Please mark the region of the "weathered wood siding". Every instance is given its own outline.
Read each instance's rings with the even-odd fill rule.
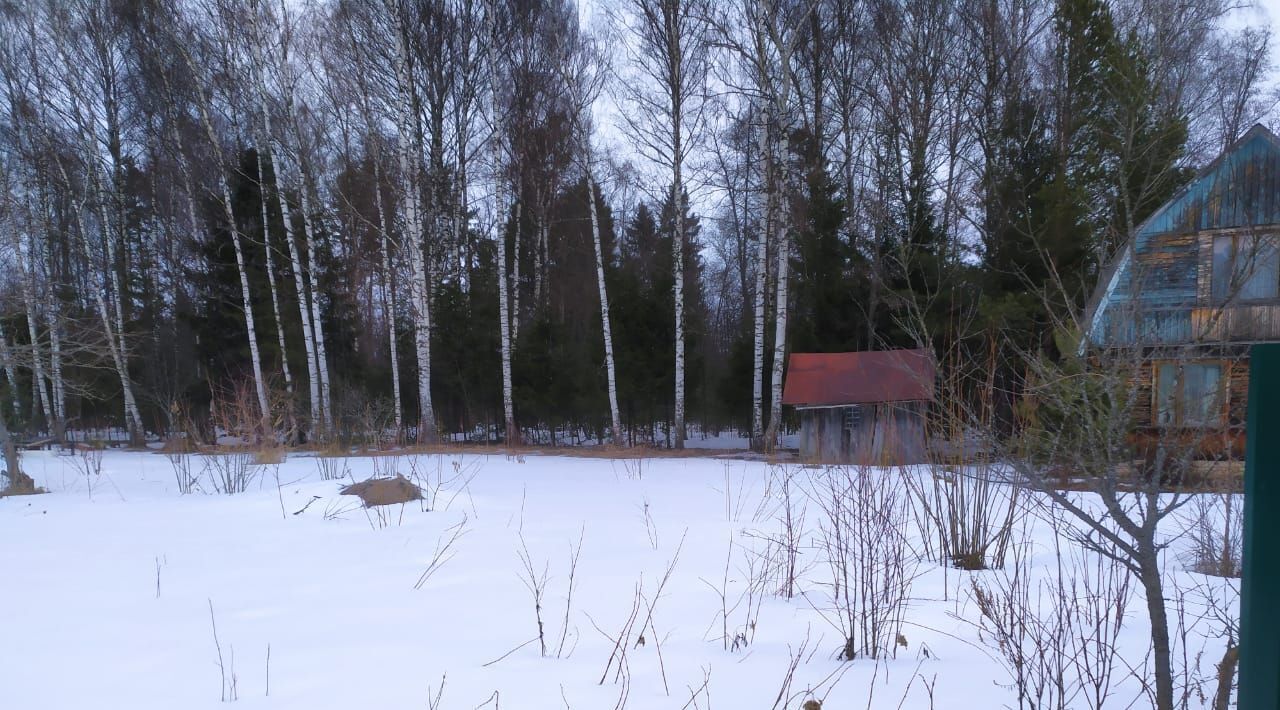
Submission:
[[[1136,394],[1133,414],[1139,438],[1154,442],[1180,430],[1190,433],[1197,432],[1205,439],[1199,444],[1200,454],[1211,457],[1226,456],[1237,457],[1243,455],[1244,429],[1247,413],[1249,374],[1248,348],[1239,345],[1220,348],[1194,348],[1171,353],[1166,360],[1157,355],[1144,358],[1134,374]],[[1223,409],[1223,426],[1216,429],[1162,427],[1157,424],[1155,406],[1156,366],[1161,362],[1170,360],[1182,363],[1215,362],[1222,365]]]
[[[861,405],[862,414],[852,431],[845,427],[845,408],[804,409],[800,411],[801,421],[800,453],[803,460],[814,463],[841,464],[900,465],[923,462],[925,458],[924,404],[911,402]]]
[[[1138,228],[1129,257],[1122,262],[1111,290],[1100,299],[1092,336],[1101,345],[1149,344],[1164,345],[1198,342],[1280,339],[1280,304],[1215,307],[1211,298],[1213,237],[1217,234],[1259,230],[1280,232],[1280,147],[1268,132],[1255,128]],[[1227,311],[1225,318],[1211,318],[1208,311]]]

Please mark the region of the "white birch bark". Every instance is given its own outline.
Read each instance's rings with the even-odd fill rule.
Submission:
[[[310,421],[313,428],[322,428],[323,421],[321,412],[322,404],[320,369],[317,358],[316,347],[304,267],[293,224],[291,211],[282,183],[281,170],[277,169],[274,174],[275,189],[278,206],[281,211],[291,268],[294,278],[295,291],[303,334],[308,376]]]
[[[55,296],[49,295],[46,304],[47,326],[49,330],[50,342],[50,368],[52,403],[55,419],[53,435],[60,440],[63,438],[66,421],[66,390],[63,376],[61,343],[62,315]]]
[[[675,343],[674,443],[675,449],[683,449],[685,441],[685,358],[684,305],[684,261],[683,250],[685,225],[684,220],[684,206],[681,173],[679,130],[677,127],[675,141],[677,158],[674,162],[674,186],[675,228],[673,238],[673,256]]]
[[[231,235],[241,287],[242,305],[244,312],[256,393],[261,415],[261,427],[260,436],[266,436],[271,432],[270,409],[262,367],[255,320],[252,308],[251,293],[241,241],[241,237],[235,215],[230,187],[227,180],[221,143],[206,106],[204,96],[196,102],[202,123],[215,154],[219,161],[218,180],[221,192],[224,215]],[[188,66],[193,72],[197,71],[190,57],[184,53]]]
[[[521,270],[520,266],[521,226],[523,215],[523,202],[517,194],[515,198],[515,225],[512,244],[513,251],[511,293],[512,306],[510,318],[511,322],[511,339],[513,343],[518,342],[521,318],[520,301]],[[503,231],[505,239],[505,228]],[[501,219],[501,212],[498,218]]]
[[[47,378],[43,362],[38,331],[39,320],[37,315],[35,285],[31,266],[24,257],[24,250],[21,243],[22,236],[15,230],[12,237],[15,249],[15,260],[19,266],[24,303],[27,315],[28,333],[31,345],[31,360],[32,384],[38,408],[46,423],[51,426],[54,418],[49,394],[45,389]]]
[[[490,36],[486,46],[486,57],[490,75],[490,111],[493,191],[494,195],[492,222],[496,240],[499,301],[500,353],[505,435],[507,446],[520,445],[520,438],[514,415],[512,377],[511,373],[512,313],[509,309],[507,275],[507,257],[504,216],[506,209],[502,171],[502,151],[499,121],[500,103],[498,91],[499,71],[496,55],[496,45],[499,40],[496,4],[494,0],[487,2]],[[516,262],[518,267],[518,245]]]
[[[291,396],[295,388],[288,360],[288,353],[283,321],[281,315],[271,242],[267,193],[267,186],[265,180],[263,153],[267,149],[265,141],[261,141],[258,147],[256,158],[257,166],[264,248],[266,257],[266,268],[272,303],[273,318],[276,326],[278,345],[280,352],[282,371],[287,391]]]
[[[273,171],[273,180],[278,208],[281,214],[290,261],[303,336],[309,394],[309,408],[311,428],[322,428],[322,416],[321,369],[318,361],[314,327],[312,320],[302,261],[294,231],[292,217],[282,177],[284,167],[279,155]],[[270,151],[274,143],[270,111],[267,102],[267,92],[260,68],[266,66],[266,60],[263,54],[261,33],[255,32],[255,80],[257,87],[265,146]],[[286,81],[284,101],[286,113],[292,115],[292,95]],[[256,7],[252,20],[258,29]]]
[[[261,361],[260,349],[258,343],[255,319],[252,308],[251,293],[239,231],[231,201],[232,195],[224,173],[220,169],[218,178],[221,184],[225,215],[232,238],[241,288],[242,304],[245,315],[247,337],[249,342],[256,393],[261,414],[262,424],[261,436],[267,436],[271,431],[270,410]],[[213,132],[211,124],[208,131]]]
[[[612,444],[620,447],[623,443],[617,393],[616,372],[611,327],[611,319],[605,277],[604,260],[596,201],[596,187],[589,165],[586,173],[589,206],[596,262],[596,269],[601,309],[602,327],[606,365],[608,398],[610,407]]]
[[[98,199],[100,227],[105,247],[105,262],[103,266],[107,273],[104,277],[102,287],[93,291],[98,305],[103,327],[109,343],[112,360],[121,384],[125,421],[130,434],[130,439],[135,445],[143,443],[144,429],[128,369],[128,350],[125,338],[122,302],[120,292],[120,284],[115,263],[114,239],[106,209],[106,200]],[[86,257],[92,253],[84,225],[80,222],[80,232]],[[113,307],[110,313],[102,291],[110,293]],[[101,182],[92,179],[90,183],[98,186],[100,194]],[[91,166],[91,172],[97,176],[97,170]],[[88,159],[93,162],[91,154]]]
[[[763,223],[759,225],[755,259],[756,268],[754,296],[753,387],[752,425],[751,435],[752,447],[764,449],[763,388],[763,377],[764,365],[768,259],[768,237],[773,209],[772,197],[766,197],[766,207]]]
[[[786,224],[780,213],[778,221],[776,279],[774,353],[772,362],[770,412],[769,422],[765,437],[766,451],[772,451],[777,447],[781,424],[783,383],[786,349],[786,338],[788,315],[788,282],[790,241]]]
[[[420,151],[416,138],[412,96],[413,86],[405,26],[396,4],[387,0],[387,8],[391,16],[396,37],[397,48],[395,64],[398,85],[397,116],[397,138],[401,178],[401,191],[404,215],[403,241],[409,255],[411,271],[410,296],[415,328],[415,348],[418,358],[419,442],[434,442],[437,438],[435,418],[430,389],[430,314],[428,274],[422,247],[423,221],[417,176]]]
[[[387,323],[387,334],[392,378],[395,426],[398,435],[403,432],[402,399],[396,331],[396,318],[397,308],[393,276],[389,251],[389,226],[381,192],[381,176],[380,159],[374,158],[374,181],[375,203],[379,221],[380,233],[380,251],[383,283],[385,316]]]
[[[53,285],[52,265],[47,240],[41,240],[40,255],[43,266],[44,280],[45,311],[50,340],[50,363],[52,408],[55,418],[52,435],[59,440],[64,439],[66,420],[66,390],[63,376],[61,343],[63,322],[61,307]],[[48,234],[51,222],[47,210],[47,203],[42,195],[41,213],[42,222]]]
[[[111,316],[105,299],[102,294],[102,289],[93,289],[99,315],[104,329],[108,335],[109,351],[115,368],[120,375],[122,386],[125,412],[131,440],[137,442],[141,440],[143,428],[139,411],[127,371],[126,354],[120,347],[120,343],[112,334]]]
[[[321,413],[326,432],[332,432],[334,424],[334,416],[332,409],[331,389],[327,356],[321,316],[321,309],[316,287],[317,277],[316,241],[319,237],[319,232],[311,215],[308,188],[307,173],[303,162],[302,182],[300,190],[301,216],[306,234],[308,273],[307,283],[312,325],[315,342],[317,368],[319,376]]]
[[[777,110],[773,150],[770,159],[773,177],[768,188],[770,200],[773,204],[775,239],[777,250],[775,293],[775,325],[773,355],[770,386],[771,390],[769,419],[764,442],[765,451],[772,452],[779,445],[779,434],[781,430],[783,379],[785,366],[788,313],[788,296],[790,243],[787,195],[789,174],[785,162],[785,137],[788,132],[782,121],[785,110],[784,102]]]

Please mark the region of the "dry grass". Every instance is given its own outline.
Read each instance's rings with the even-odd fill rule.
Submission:
[[[419,445],[383,450],[349,450],[331,447],[312,449],[319,456],[332,456],[356,458],[363,457],[430,455],[452,455],[563,456],[583,458],[604,459],[697,458],[732,456],[745,456],[749,453],[741,449],[687,449],[681,450],[643,446],[629,447],[597,446],[584,447],[566,446],[513,446],[470,444],[445,444]]]
[[[165,441],[163,446],[160,451],[167,454],[187,454],[197,452],[199,448],[190,436],[169,436]]]
[[[279,445],[265,445],[253,451],[254,465],[279,465],[283,463],[287,455],[287,451],[286,447]]]
[[[366,508],[380,506],[400,504],[423,499],[422,491],[419,487],[402,476],[391,478],[369,479],[347,486],[340,491],[341,495],[353,495],[359,497]]]

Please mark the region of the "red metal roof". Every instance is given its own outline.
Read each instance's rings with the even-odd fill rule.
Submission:
[[[784,385],[783,404],[799,407],[817,407],[887,402],[933,400],[935,369],[930,353],[924,350],[893,350],[883,351],[835,353],[791,353]]]

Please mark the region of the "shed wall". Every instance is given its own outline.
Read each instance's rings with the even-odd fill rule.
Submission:
[[[852,428],[846,427],[846,407],[801,410],[800,454],[803,460],[815,463],[835,464],[900,465],[919,463],[925,460],[924,404],[916,402],[861,405],[862,413]]]

